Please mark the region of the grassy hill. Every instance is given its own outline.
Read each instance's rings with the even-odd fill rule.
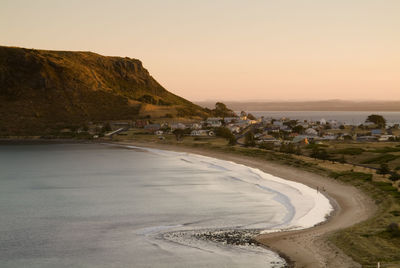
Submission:
[[[138,59],[102,56],[91,52],[50,51],[0,46],[0,135],[29,135],[42,134],[54,128],[83,124],[90,121],[98,121],[134,119],[147,113],[162,116],[166,114],[184,116],[200,116],[206,114],[203,109],[182,98],[171,93],[161,86],[149,73]]]

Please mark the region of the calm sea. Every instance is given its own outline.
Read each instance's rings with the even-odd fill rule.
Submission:
[[[283,180],[244,166],[220,160],[188,154],[101,145],[26,145],[0,146],[0,267],[200,267],[282,267],[284,262],[277,254],[255,246],[231,246],[214,242],[197,240],[189,235],[171,239],[173,233],[194,233],[206,230],[233,229],[254,229],[301,228],[319,222],[331,208],[325,197],[315,195],[315,190],[294,183],[286,184]],[[306,219],[310,211],[314,211],[312,219]]]
[[[372,114],[376,114],[381,115],[386,119],[388,124],[400,124],[400,112],[390,112],[368,111],[247,111],[257,117],[261,117],[261,116],[274,118],[279,119],[283,117],[300,120],[317,121],[321,120],[323,118],[327,120],[336,120],[342,123],[356,125],[364,123],[367,117]],[[239,114],[241,112],[235,112]]]

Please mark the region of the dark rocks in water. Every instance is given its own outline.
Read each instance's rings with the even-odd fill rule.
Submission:
[[[213,241],[214,242],[226,244],[231,245],[246,245],[257,246],[260,244],[253,238],[261,233],[257,230],[220,230],[218,231],[212,231],[196,233],[192,236],[197,239]]]

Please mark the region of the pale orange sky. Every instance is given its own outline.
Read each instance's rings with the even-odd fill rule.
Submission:
[[[192,101],[207,100],[284,100],[347,99],[400,100],[400,0],[249,0],[245,1],[225,0],[182,0],[178,1],[158,0],[129,1],[119,0],[110,1],[44,0],[0,0],[0,45],[59,50],[88,50],[105,55],[126,56],[142,60],[144,65],[157,80],[169,90]]]

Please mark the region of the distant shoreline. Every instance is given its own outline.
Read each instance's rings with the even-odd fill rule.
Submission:
[[[330,111],[341,111],[378,112],[400,112],[400,100],[396,101],[353,101],[331,100],[323,100],[319,101],[223,101],[231,110],[258,111]],[[194,103],[203,107],[214,108],[215,102],[211,101],[198,101]]]
[[[0,138],[0,145],[20,145],[51,144],[74,144],[72,143],[81,144],[104,143],[104,140],[100,140],[78,139],[46,139],[38,138],[36,139],[27,137],[23,138],[24,137],[20,138],[9,138],[11,139],[4,138]]]

